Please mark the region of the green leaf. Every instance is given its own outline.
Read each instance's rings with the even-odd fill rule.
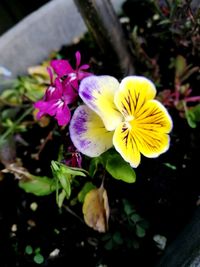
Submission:
[[[52,161],[51,163],[51,167],[54,178],[56,178],[59,182],[62,188],[65,190],[66,198],[69,198],[71,194],[71,184],[73,180],[74,177],[79,176],[86,176],[86,171],[83,169],[78,168],[74,168],[67,166],[66,165],[56,161]],[[59,201],[58,191],[57,194],[57,202],[59,207],[61,204],[61,200],[64,193],[60,196],[60,200]],[[63,202],[64,198],[62,201]]]
[[[101,239],[103,241],[107,241],[111,239],[112,239],[112,237],[111,233],[107,233],[103,235]]]
[[[148,229],[149,227],[149,223],[145,220],[143,218],[143,220],[139,222],[139,225],[144,229]]]
[[[105,167],[108,172],[112,177],[116,179],[121,180],[128,183],[134,183],[136,179],[136,175],[133,169],[130,165],[129,163],[125,162],[123,158],[118,154],[113,154],[108,157],[107,162]]]
[[[61,191],[62,192],[58,194],[57,203],[58,207],[61,208],[64,200],[66,196],[66,193],[64,189]]]
[[[56,161],[51,161],[51,165],[52,171],[56,176],[58,174],[56,173],[69,174],[75,177],[76,176],[83,176],[85,177],[87,172],[84,169],[71,167],[67,166],[66,165]]]
[[[135,213],[135,210],[133,206],[125,199],[123,199],[124,211],[126,214],[126,215],[130,216],[131,214]]]
[[[8,90],[4,90],[1,94],[0,98],[4,100],[2,101],[4,101],[12,105],[20,105],[22,102],[22,98],[19,92],[17,91],[19,90],[10,89],[6,89]]]
[[[195,128],[197,127],[197,123],[200,122],[200,104],[199,104],[194,107],[190,109],[187,109],[185,113],[186,117],[188,123],[191,128]]]
[[[48,195],[55,191],[56,189],[56,185],[54,180],[47,177],[45,177],[35,176],[31,175],[31,179],[23,180],[19,181],[19,187],[23,189],[26,193],[30,193],[34,194],[38,196],[43,196]]]
[[[140,246],[138,241],[136,240],[132,240],[131,245],[131,247],[132,245],[134,249],[139,249]]]
[[[186,60],[182,55],[178,55],[175,60],[175,67],[176,77],[180,77],[183,73],[185,70],[187,65]]]
[[[175,165],[168,163],[164,163],[164,165],[173,170],[176,170],[177,169]]]
[[[79,168],[70,167],[66,166],[63,164],[61,165],[65,166],[66,170],[65,168],[66,173],[67,173],[74,176],[81,176],[85,177],[87,172],[86,171],[86,170]]]
[[[83,203],[86,195],[89,191],[95,188],[97,188],[90,182],[86,182],[79,193],[78,194],[78,198],[79,202]]]
[[[139,216],[141,215],[139,215],[135,213],[136,214],[132,214],[131,216],[131,220],[135,223],[139,222],[139,220],[140,222],[142,218]]]
[[[106,250],[112,250],[113,248],[113,244],[114,246],[113,241],[111,238],[107,243],[106,241],[106,244],[104,246]]]
[[[160,25],[171,24],[171,20],[169,19],[164,19],[157,24]]]
[[[123,240],[120,232],[115,232],[113,236],[113,239],[115,243],[119,245],[123,244]]]
[[[95,173],[96,174],[98,167],[98,166],[101,162],[101,157],[95,157],[97,158],[93,158],[90,162],[89,171],[89,175],[92,177],[94,177]]]
[[[197,105],[191,109],[190,108],[190,113],[191,111],[194,115],[195,116],[195,120],[198,122],[200,122],[200,104]]]
[[[90,161],[89,171],[89,175],[93,178],[96,173],[98,169],[99,165],[101,165],[105,168],[109,157],[114,154],[117,154],[116,150],[112,149],[109,149],[109,150],[105,152],[99,156],[94,158]]]
[[[110,157],[114,155],[120,155],[116,152],[117,151],[113,149],[109,149],[109,150],[103,153],[103,155],[102,153],[100,157],[101,163],[105,168],[107,163],[107,162]]]
[[[187,109],[185,113],[188,124],[191,128],[196,128],[197,126],[195,119],[195,116],[192,111],[188,110]]]
[[[44,257],[39,253],[35,255],[33,259],[35,263],[40,264],[42,264],[44,261]]]
[[[183,75],[182,75],[180,80],[182,84],[185,80],[186,80],[194,73],[199,71],[199,67],[197,66],[192,67],[192,65],[188,65]]]
[[[9,118],[10,119],[14,119],[17,114],[18,110],[17,108],[9,108],[11,107],[8,108],[1,111],[1,121],[5,120]]]
[[[144,237],[146,233],[145,229],[140,226],[141,225],[136,225],[136,235],[141,238]]]
[[[31,255],[33,252],[33,248],[29,245],[28,244],[25,248],[25,253],[29,255]]]
[[[61,185],[65,192],[67,198],[69,198],[71,194],[71,176],[69,175],[64,174],[66,175],[64,175],[61,174],[57,175],[57,177],[58,178]]]
[[[41,252],[41,248],[39,247],[37,247],[34,251],[35,254],[39,254]]]

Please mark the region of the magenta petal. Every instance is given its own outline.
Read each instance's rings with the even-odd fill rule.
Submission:
[[[77,73],[75,72],[73,72],[69,74],[67,78],[67,81],[71,83],[72,82],[75,80],[77,80]]]
[[[38,109],[42,111],[45,111],[47,107],[48,103],[47,105],[48,102],[41,100],[38,101],[34,103],[34,108]]]
[[[70,110],[67,105],[66,105],[62,107],[57,109],[56,115],[55,118],[57,119],[58,123],[60,126],[64,126],[68,124],[70,120],[71,116],[71,114]]]
[[[45,113],[41,111],[39,111],[36,115],[36,117],[38,120],[42,119],[40,118],[46,114],[47,113]]]
[[[78,91],[79,83],[78,84],[78,79],[74,80],[71,82],[72,87],[77,91]]]
[[[39,111],[36,116],[37,119],[39,119],[43,116],[48,114],[49,104],[49,102],[46,102],[42,100],[41,101],[37,101],[34,105],[35,108],[38,109],[39,109]],[[55,112],[54,113],[55,115]]]
[[[43,115],[47,114],[51,116],[54,116],[56,113],[57,108],[59,104],[59,101],[61,100],[56,100],[46,101],[40,100],[42,101],[37,101],[34,105],[35,108],[39,109],[40,113],[41,113],[42,111]],[[41,114],[40,116],[42,116]]]
[[[50,83],[53,84],[53,73],[51,68],[49,67],[47,67],[47,70],[49,74],[50,79]]]
[[[41,101],[36,101],[38,102],[34,103],[34,108],[39,109],[38,114],[37,112],[36,118],[39,120],[42,116],[46,114],[45,110],[46,102],[42,100],[39,100]]]
[[[55,99],[58,99],[59,97],[59,92],[58,94],[57,90],[55,86],[49,86],[46,91],[45,96],[45,100],[48,101]]]
[[[74,71],[73,69],[67,60],[64,60],[61,59],[57,60],[53,60],[51,61],[51,65],[55,72],[58,76],[58,77],[62,77]]]
[[[64,99],[66,104],[72,103],[77,99],[78,95],[77,90],[76,92],[74,88],[70,83],[66,81],[64,82],[63,83],[63,93]]]
[[[70,73],[70,75],[68,75],[68,77],[63,81],[63,85],[64,87],[68,87],[69,85],[74,88],[75,93],[77,90],[78,92],[78,85],[79,87],[77,75],[74,71],[74,73]]]
[[[79,51],[77,51],[75,55],[76,59],[76,70],[80,65],[81,59],[81,55]]]
[[[62,97],[63,89],[62,85],[59,79],[60,78],[56,78],[55,83],[54,85],[50,85],[47,89],[45,95],[45,100],[48,101],[52,100],[56,100]]]
[[[56,114],[58,107],[62,101],[60,100],[54,101],[56,100],[54,100],[46,102],[46,110],[45,110],[47,114],[51,115],[49,116],[54,116]]]
[[[92,75],[94,75],[88,72],[79,71],[78,74],[78,80],[80,80],[80,81],[84,78]]]
[[[55,80],[56,94],[55,98],[61,98],[61,97],[63,93],[63,85],[60,80],[61,79],[57,78]]]
[[[91,67],[87,64],[85,64],[79,67],[79,72],[81,70],[85,70]]]

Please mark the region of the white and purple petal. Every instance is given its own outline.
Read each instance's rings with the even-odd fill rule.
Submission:
[[[120,112],[116,108],[114,101],[114,96],[119,87],[119,82],[114,77],[110,76],[93,76],[95,75],[84,78],[82,81],[79,88],[79,94],[82,99],[88,107],[89,107],[96,113],[100,116],[107,130],[111,131],[115,129],[122,120],[122,116]]]
[[[101,119],[98,115],[85,105],[83,105],[78,107],[75,111],[71,120],[69,128],[70,134],[71,139],[75,147],[82,153],[88,156],[92,157],[96,157],[100,155],[107,150],[112,147],[112,142],[113,132],[107,131]]]

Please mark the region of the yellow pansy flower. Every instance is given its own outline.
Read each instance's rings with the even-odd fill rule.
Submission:
[[[74,144],[79,151],[84,154],[91,157],[97,157],[113,146],[132,167],[137,167],[141,160],[141,154],[149,158],[154,158],[165,152],[169,147],[170,140],[169,133],[172,128],[172,120],[167,110],[161,103],[154,99],[156,95],[156,89],[153,83],[147,78],[140,76],[129,76],[123,79],[120,84],[113,76],[90,76],[82,80],[79,90],[79,94],[85,104],[78,107],[75,111],[69,127],[71,139]]]

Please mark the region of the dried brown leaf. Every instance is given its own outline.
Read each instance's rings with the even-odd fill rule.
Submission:
[[[100,232],[105,232],[108,230],[108,226],[109,212],[110,214],[107,193],[103,186],[99,187],[101,188],[90,190],[85,197],[83,205],[83,209],[84,219],[87,225],[96,230]]]

